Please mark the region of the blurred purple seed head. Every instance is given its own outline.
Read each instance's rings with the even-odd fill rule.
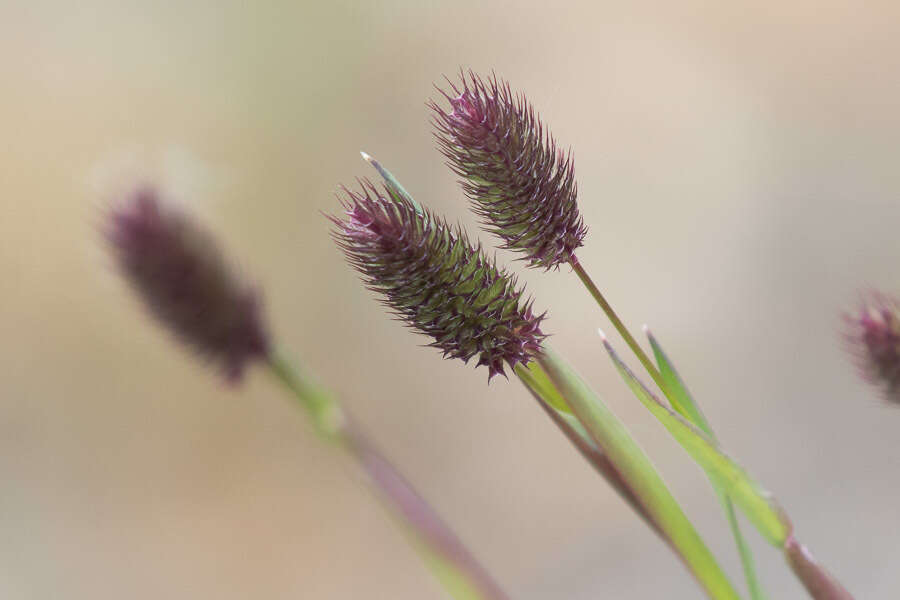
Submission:
[[[848,326],[847,337],[850,350],[866,379],[884,389],[887,399],[900,404],[900,300],[877,293],[871,293],[863,300],[857,312],[845,315]]]
[[[450,106],[444,107],[430,101],[436,137],[450,167],[462,178],[461,183],[475,210],[488,230],[503,240],[503,248],[521,252],[530,266],[548,269],[569,261],[583,241],[587,231],[577,205],[577,192],[572,155],[559,148],[523,95],[513,95],[508,84],[494,76],[486,81],[471,72],[461,73],[459,86],[449,81],[450,91],[438,89]]]
[[[248,362],[267,357],[269,350],[269,340],[263,323],[261,300],[257,290],[238,280],[222,256],[212,236],[186,215],[161,201],[157,192],[151,188],[141,188],[113,207],[106,217],[104,233],[118,267],[154,318],[202,356],[221,367],[229,381],[239,381]]]
[[[486,255],[479,245],[473,245],[459,227],[452,228],[443,220],[427,212],[419,214],[410,202],[386,187],[382,190],[365,181],[360,193],[345,189],[344,217],[330,216],[335,226],[333,236],[351,265],[361,273],[366,286],[382,295],[382,301],[400,321],[433,339],[429,345],[440,349],[445,357],[461,359],[466,362],[477,356],[477,366],[488,366],[489,378],[504,373],[504,367],[527,363],[538,351],[544,337],[539,324],[545,316],[533,314],[531,300],[524,297],[524,288],[517,287],[516,280]]]

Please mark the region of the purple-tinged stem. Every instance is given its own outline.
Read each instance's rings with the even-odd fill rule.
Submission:
[[[852,595],[823,567],[815,560],[807,549],[791,535],[785,543],[784,550],[785,558],[793,571],[814,600],[854,600]]]
[[[436,575],[449,588],[460,591],[460,598],[484,600],[510,600],[507,595],[467,549],[458,537],[393,465],[379,452],[368,436],[347,414],[338,404],[333,396],[295,370],[280,354],[274,353],[269,362],[270,371],[275,377],[310,414],[318,431],[328,439],[336,442],[350,454],[362,468],[370,485],[384,503],[407,529]],[[447,580],[448,566],[455,572],[453,581]],[[460,579],[465,582],[464,589],[459,589]]]
[[[785,542],[784,550],[785,556],[792,570],[815,600],[853,600],[853,596],[819,564],[814,560],[807,549],[792,536]],[[577,275],[661,390],[668,396],[669,391],[659,371],[634,338],[582,266],[573,253],[569,262]]]
[[[525,386],[541,407],[582,455],[587,460],[646,523],[649,527],[668,544],[669,540],[649,514],[644,506],[623,478],[620,472],[612,463],[606,454],[596,446],[591,444],[570,425],[554,408],[550,406],[537,394],[526,385]]]
[[[397,512],[405,524],[409,526],[430,551],[458,569],[485,600],[509,600],[508,596],[474,557],[450,528],[409,483],[374,446],[365,434],[347,420],[341,434],[348,449],[356,457],[368,476],[369,480],[380,493],[387,504]]]

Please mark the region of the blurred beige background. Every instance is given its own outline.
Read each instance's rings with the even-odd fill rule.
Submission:
[[[501,75],[529,96],[560,142],[575,149],[583,214],[592,229],[581,257],[630,325],[650,324],[680,366],[725,444],[788,507],[800,535],[861,599],[896,597],[900,578],[900,464],[896,448],[900,415],[857,379],[841,349],[839,313],[870,285],[900,293],[900,6],[895,2],[488,3],[484,2],[0,2],[0,482],[0,597],[14,599],[87,598],[443,598],[441,590],[342,459],[321,444],[264,373],[254,372],[243,388],[231,391],[151,325],[110,271],[96,234],[98,210],[113,192],[141,178],[158,181],[205,219],[265,291],[274,329],[297,358],[339,391],[383,446],[517,599],[700,598],[687,573],[575,453],[515,381],[486,383],[486,372],[446,361],[386,315],[335,251],[320,211],[336,210],[335,188],[371,173],[357,154],[362,148],[385,162],[421,201],[477,232],[461,193],[432,143],[426,104],[434,82],[464,66]],[[595,328],[607,325],[571,273],[523,272],[540,308],[550,308],[553,339],[630,425],[738,584],[742,578],[727,528],[703,475],[624,389],[600,347]],[[772,598],[804,598],[776,553],[747,528]]]

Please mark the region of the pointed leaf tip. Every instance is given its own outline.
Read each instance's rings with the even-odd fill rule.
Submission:
[[[360,151],[361,156],[365,160],[377,171],[391,191],[399,195],[413,205],[417,214],[424,215],[424,211],[421,205],[410,195],[389,170],[373,157],[364,151]]]
[[[537,359],[552,383],[588,434],[609,459],[669,540],[711,598],[736,600],[740,597],[670,492],[654,467],[624,426],[569,365],[545,344],[544,349]]]
[[[662,378],[669,387],[668,396],[672,406],[681,415],[706,433],[715,442],[715,436],[700,408],[694,401],[680,377],[650,330],[649,326],[645,324],[642,329],[652,347]],[[710,478],[722,504],[739,552],[752,600],[765,600],[766,596],[758,579],[752,553],[740,529],[732,501],[723,490],[721,484]]]
[[[634,374],[621,359],[609,343],[603,342],[616,368],[634,394],[660,421],[675,439],[732,499],[745,513],[750,520],[770,543],[780,547],[791,532],[792,526],[784,513],[771,496],[737,464],[725,454],[708,434],[686,419],[663,404]]]

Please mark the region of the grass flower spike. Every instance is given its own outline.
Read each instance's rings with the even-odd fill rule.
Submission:
[[[220,253],[212,236],[183,213],[161,202],[157,192],[149,188],[142,188],[132,194],[108,213],[104,231],[119,268],[155,319],[207,359],[220,365],[229,380],[239,381],[248,362],[268,357],[270,343],[262,318],[260,297],[255,289],[238,280]]]
[[[450,104],[446,110],[434,102],[430,103],[439,144],[451,167],[462,178],[462,185],[476,212],[489,230],[503,240],[504,248],[521,252],[532,266],[548,269],[569,261],[575,250],[582,245],[586,230],[576,202],[577,193],[572,156],[558,147],[523,95],[514,96],[508,84],[493,77],[487,82],[470,72],[461,76],[461,88],[450,82],[451,92],[439,90]]]
[[[488,230],[502,239],[502,247],[522,253],[531,266],[551,269],[567,262],[672,406],[685,414],[675,415],[673,423],[685,418],[689,432],[678,439],[687,449],[711,441],[712,429],[695,406],[682,382],[663,359],[657,367],[630,332],[575,254],[587,233],[576,202],[577,193],[571,152],[562,152],[522,94],[513,95],[508,84],[494,76],[485,80],[470,72],[461,74],[461,82],[440,91],[450,107],[430,103],[439,148],[448,160],[449,167],[462,178],[461,186]],[[862,348],[867,376],[885,383],[892,398],[900,395],[900,332],[897,307],[867,312],[857,322],[856,345]],[[752,600],[764,600],[765,594],[755,572],[754,560],[735,517],[732,491],[724,488],[713,472],[710,479],[720,497],[742,559],[742,563]],[[760,493],[755,495],[761,509],[744,507],[756,527],[782,521]],[[802,569],[793,569],[807,585],[812,573],[825,581],[833,581],[819,565],[808,560]],[[836,583],[816,600],[843,598],[844,590]],[[785,530],[778,529],[779,535],[769,537],[774,545],[783,547]],[[664,421],[671,415],[656,410],[657,417]],[[640,399],[643,389],[631,388]],[[673,425],[670,433],[684,432]],[[695,461],[705,457],[695,452]],[[654,412],[655,404],[646,405]],[[764,512],[770,519],[760,519]]]
[[[893,402],[900,403],[900,300],[879,294],[871,294],[862,304],[857,313],[845,316],[849,326],[847,337],[851,353],[855,356],[861,371],[866,379],[883,388],[888,399]]]
[[[109,210],[103,232],[124,277],[129,281],[156,320],[210,360],[220,363],[231,380],[238,380],[249,363],[259,361],[309,416],[319,433],[357,462],[369,484],[392,511],[433,573],[457,600],[509,600],[504,592],[427,502],[380,452],[365,431],[342,408],[335,396],[276,350],[263,325],[258,292],[238,280],[220,254],[212,236],[186,215],[163,202],[153,189],[143,187]]]
[[[369,288],[384,295],[384,302],[400,320],[434,340],[430,345],[443,351],[444,356],[468,361],[477,356],[477,366],[488,366],[490,379],[497,374],[504,374],[504,368],[527,363],[539,349],[544,336],[539,327],[544,316],[533,313],[530,299],[524,298],[524,288],[517,287],[515,279],[485,254],[479,245],[473,245],[462,230],[427,212],[419,212],[411,202],[389,187],[379,189],[365,181],[361,193],[345,190],[348,196],[344,203],[347,218],[331,217],[335,225],[334,237],[349,261],[362,275]]]
[[[539,327],[542,316],[534,318],[528,302],[521,308],[522,290],[516,290],[514,281],[485,257],[480,247],[473,247],[459,228],[452,229],[417,204],[387,169],[364,152],[363,156],[385,180],[384,192],[364,183],[362,195],[347,191],[350,199],[344,201],[347,219],[331,218],[338,227],[334,234],[352,264],[362,273],[370,288],[385,293],[384,303],[413,327],[432,336],[446,354],[459,355],[458,332],[479,331],[476,347],[493,349],[486,355],[482,353],[478,364],[488,364],[492,376],[509,365],[534,398],[580,452],[614,488],[678,554],[711,597],[720,600],[739,600],[735,590],[651,463],[621,423],[560,357],[543,342]]]

